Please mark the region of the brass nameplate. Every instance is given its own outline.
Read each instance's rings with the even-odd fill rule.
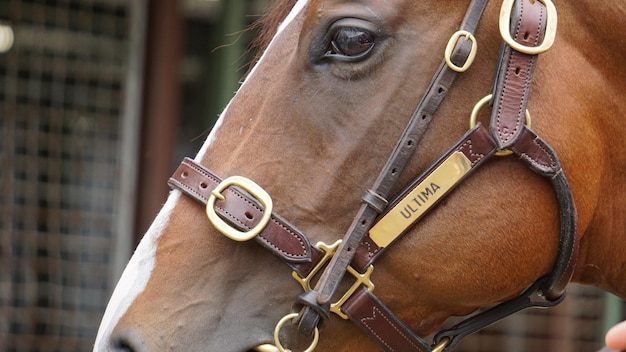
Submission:
[[[369,234],[374,243],[382,248],[387,246],[392,242],[414,223],[458,182],[468,173],[471,168],[471,161],[462,153],[456,150],[438,167],[412,190],[409,194],[398,203],[377,223],[370,229]]]

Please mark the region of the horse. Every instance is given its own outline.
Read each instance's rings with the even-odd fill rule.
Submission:
[[[107,306],[95,344],[95,351],[282,351],[288,348],[313,350],[312,338],[320,351],[450,350],[450,338],[436,339],[433,347],[421,341],[451,317],[471,315],[518,300],[529,302],[528,290],[549,306],[563,297],[541,289],[553,273],[561,281],[597,286],[624,299],[626,295],[626,220],[622,210],[626,202],[626,154],[621,140],[626,129],[626,50],[624,44],[626,2],[523,0],[485,1],[478,15],[465,13],[480,1],[362,0],[278,0],[267,17],[264,50],[194,159],[185,160],[171,182],[173,190],[129,262]],[[512,126],[494,124],[503,84],[503,71],[518,75],[526,77]],[[393,341],[367,337],[352,320],[366,327],[388,311],[402,323],[391,325],[401,335]],[[510,17],[539,12],[540,29],[530,31],[533,44],[515,45],[529,36],[518,32]],[[353,269],[358,250],[373,243],[378,246],[374,271]],[[396,228],[391,236],[382,224],[393,213],[420,220]],[[428,127],[415,138],[404,138],[413,120],[426,120]],[[359,318],[352,308],[375,294],[375,306]],[[485,130],[486,152],[478,152],[469,136]],[[530,167],[532,157],[548,159],[549,175]],[[520,56],[524,67],[511,70],[502,55]],[[435,112],[421,107],[427,96],[441,96]],[[397,168],[390,156],[405,147],[412,149]],[[215,209],[234,199],[236,218]],[[437,73],[455,78],[451,84],[432,85]],[[375,188],[388,165],[393,182]],[[410,348],[387,346],[400,338],[413,341]],[[282,247],[277,232],[291,238],[292,246]],[[319,254],[314,268],[302,269],[312,262],[311,252]],[[187,190],[184,179],[194,179],[197,185]],[[348,321],[328,313],[330,309],[338,315],[350,313]],[[458,47],[465,47],[463,59],[455,58]],[[392,228],[404,220],[387,220]],[[527,137],[531,148],[518,141]]]

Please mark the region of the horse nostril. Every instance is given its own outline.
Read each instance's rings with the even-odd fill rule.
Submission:
[[[129,345],[125,343],[120,343],[122,344],[118,344],[113,347],[114,348],[113,351],[120,352],[134,352],[135,350]]]
[[[124,329],[119,331],[118,331],[112,335],[109,343],[110,347],[106,351],[115,352],[140,352],[145,351],[145,344],[143,340],[138,334],[129,329]]]

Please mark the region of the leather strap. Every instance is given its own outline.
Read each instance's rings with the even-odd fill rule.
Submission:
[[[401,200],[407,197],[410,192],[436,169],[452,154],[457,151],[463,153],[471,163],[471,170],[474,170],[496,152],[496,146],[487,129],[478,124],[476,127],[468,132],[437,161],[426,171],[405,188],[390,205],[387,209],[393,209],[393,206]],[[357,249],[352,265],[356,269],[363,273],[388,247],[381,248],[367,235]],[[469,171],[463,178],[457,181],[459,183],[471,174]],[[400,237],[398,235],[396,242]]]
[[[322,258],[323,252],[312,245],[304,234],[277,214],[272,214],[271,220],[259,235],[254,238],[261,245],[280,258],[303,277],[307,275]],[[204,167],[189,158],[185,158],[168,182],[170,187],[179,189],[205,207],[212,190],[222,181],[219,177]],[[261,217],[262,208],[255,199],[236,187],[229,187],[224,191],[225,199],[216,201],[216,212],[234,226],[241,230],[247,231],[255,227]]]
[[[386,351],[431,351],[430,347],[423,339],[416,335],[403,323],[381,302],[372,293],[363,287],[351,296],[342,307],[342,311],[358,326]],[[496,145],[490,136],[489,131],[479,124],[464,136],[451,148],[430,168],[405,189],[397,198],[397,200],[405,198],[406,194],[418,184],[451,155],[457,152],[463,153],[471,162],[471,168],[464,178],[458,180],[457,185],[473,171],[496,152]],[[369,266],[384,249],[378,247],[367,237],[368,243],[359,247],[353,266],[358,267]],[[379,250],[371,250],[376,247]]]
[[[524,309],[536,307],[540,307],[545,308],[554,306],[562,302],[564,295],[560,296],[557,300],[551,301],[540,295],[540,287],[545,284],[546,278],[541,278],[528,288],[520,295],[508,301],[499,304],[489,309],[467,319],[447,330],[442,331],[437,334],[434,339],[434,343],[440,343],[447,338],[448,342],[444,351],[448,351],[454,348],[463,338],[480,330],[498,321]]]
[[[358,326],[385,351],[393,351],[420,352],[431,351],[431,348],[423,339],[416,335],[367,289],[363,287],[357,290],[343,306],[343,309],[354,324]]]
[[[496,76],[492,100],[493,106],[490,129],[500,149],[506,149],[516,142],[520,135],[525,122],[525,115],[538,56],[521,53],[504,44],[499,65],[500,69]],[[541,2],[526,0],[515,1],[515,7],[512,16],[513,20],[511,26],[511,37],[520,44],[531,47],[537,46],[543,39],[546,22],[545,7]]]
[[[535,172],[549,179],[553,185],[559,206],[560,236],[559,248],[553,269],[548,279],[540,289],[548,300],[558,300],[564,293],[566,287],[569,283],[573,274],[578,256],[579,245],[576,227],[577,213],[569,185],[556,154],[552,148],[532,131],[524,126],[517,142],[513,145],[512,150]]]
[[[503,48],[493,90],[493,106],[490,125],[490,129],[499,149],[511,148],[534,171],[550,179],[553,184],[559,204],[561,229],[559,251],[550,278],[541,289],[549,300],[557,300],[563,293],[572,276],[577,256],[578,246],[576,231],[576,211],[570,189],[555,152],[550,147],[525,125],[525,117],[538,55],[530,55],[516,50],[505,44]],[[546,8],[542,2],[529,0],[519,0],[514,2],[511,25],[511,38],[516,42],[526,47],[534,47],[540,45],[544,39],[547,21]]]
[[[318,294],[318,306],[325,306],[330,302],[345,274],[347,267],[353,259],[358,247],[377,216],[382,210],[390,191],[396,183],[414,152],[416,146],[428,127],[432,117],[440,105],[455,79],[457,72],[449,67],[444,59],[417,107],[394,150],[374,184],[363,196],[363,202],[346,233],[340,246],[321,276],[314,289]],[[488,0],[472,0],[469,8],[460,29],[474,34]],[[305,305],[300,312],[298,319],[299,331],[308,336],[312,336],[314,331],[320,324],[320,317],[316,312],[320,308],[310,309]],[[452,60],[470,57],[470,47],[466,44],[456,45],[452,55]],[[368,200],[377,199],[375,203]],[[454,63],[460,66],[459,61]]]

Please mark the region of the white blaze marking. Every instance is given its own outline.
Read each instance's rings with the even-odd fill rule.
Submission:
[[[176,190],[169,195],[168,199],[155,220],[144,236],[124,271],[121,278],[116,287],[110,300],[100,325],[94,348],[94,351],[107,351],[108,341],[113,330],[132,303],[145,288],[149,280],[154,267],[158,241],[173,209],[182,193]],[[216,132],[221,125],[230,102],[219,118],[196,158],[197,161],[202,158],[215,138]],[[274,38],[301,12],[309,0],[299,0],[292,10],[280,26]],[[244,84],[252,77],[256,69],[265,57],[264,53],[249,75]],[[274,41],[273,39],[268,46],[268,51]]]
[[[110,335],[120,319],[124,314],[138,295],[144,290],[154,267],[155,257],[158,240],[161,235],[163,229],[169,220],[170,214],[182,193],[176,190],[171,192],[167,201],[150,227],[141,241],[131,259],[125,269],[113,293],[101,322],[95,344],[94,351],[98,351],[101,347],[104,352]]]

